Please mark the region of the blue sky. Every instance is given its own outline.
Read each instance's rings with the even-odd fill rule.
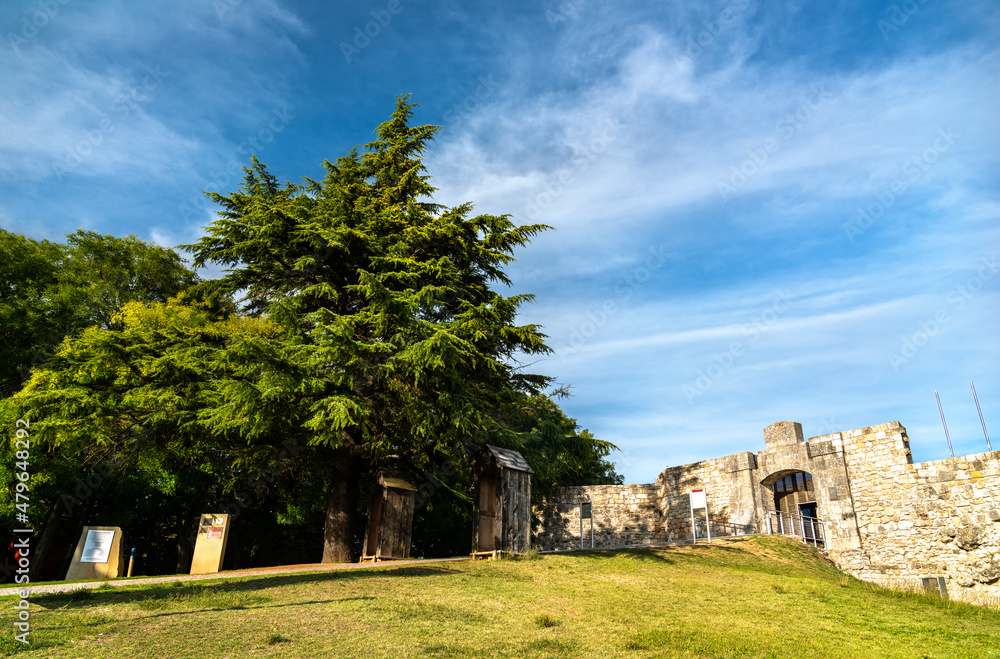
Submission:
[[[778,420],[800,421],[807,437],[895,420],[907,427],[917,462],[949,456],[933,392],[939,389],[957,456],[987,450],[968,382],[973,379],[999,449],[1000,184],[1000,6],[993,2],[594,2],[324,2],[249,0],[114,2],[4,1],[0,27],[0,227],[55,241],[79,227],[120,235],[133,233],[169,247],[194,241],[214,215],[201,190],[232,190],[252,151],[282,180],[322,176],[321,163],[369,141],[398,94],[413,93],[418,122],[444,125],[426,157],[441,203],[474,202],[478,211],[553,225],[509,267],[515,291],[538,295],[520,320],[543,324],[554,354],[532,366],[575,388],[563,407],[584,426],[623,448],[615,457],[626,482],[651,482],[664,467],[763,447],[763,427]]]

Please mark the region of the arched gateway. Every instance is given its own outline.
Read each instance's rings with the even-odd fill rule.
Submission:
[[[775,510],[786,514],[814,518],[818,517],[817,512],[817,504],[812,473],[801,471],[786,474],[776,479],[771,486],[773,493]]]
[[[824,536],[819,526],[818,503],[813,475],[807,471],[784,470],[772,474],[761,482],[766,498],[765,508],[769,511],[773,511],[773,519],[768,519],[769,531],[797,536],[814,543],[824,541]]]

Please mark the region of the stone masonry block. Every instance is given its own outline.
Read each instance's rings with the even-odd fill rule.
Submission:
[[[804,442],[804,438],[801,424],[796,422],[786,421],[782,421],[769,425],[764,430],[766,448],[770,448],[780,446],[792,445]]]
[[[756,459],[755,454],[748,452],[740,452],[742,453],[733,454],[725,457],[726,464],[725,471],[729,473],[740,471],[745,471],[757,469]]]

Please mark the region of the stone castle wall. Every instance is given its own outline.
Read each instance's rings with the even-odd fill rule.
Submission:
[[[862,543],[861,549],[830,553],[831,558],[845,571],[864,580],[889,586],[920,587],[922,577],[944,576],[950,596],[968,601],[1000,603],[1000,451],[916,464],[881,464],[879,474],[867,481],[866,496],[857,504]]]
[[[545,550],[580,548],[580,503],[592,502],[594,541],[596,547],[688,540],[692,538],[688,490],[703,488],[709,493],[713,523],[731,523],[753,526],[755,512],[753,486],[750,474],[754,455],[748,452],[667,469],[661,473],[656,484],[630,485],[606,485],[558,488],[535,512],[541,522],[536,532],[536,544]],[[585,546],[590,544],[590,521],[584,520]],[[704,514],[700,513],[699,521],[704,522]]]
[[[643,544],[669,541],[661,520],[657,504],[659,496],[656,485],[605,485],[558,488],[542,507],[535,510],[541,522],[535,533],[535,544],[546,550],[581,548],[580,503],[591,502],[595,546],[604,547],[628,544]],[[590,547],[590,520],[584,520],[583,529],[584,545]]]
[[[861,579],[886,585],[919,588],[923,577],[944,577],[951,597],[971,601],[1000,603],[1000,451],[913,465],[906,431],[898,421],[804,440],[798,423],[779,422],[765,429],[765,449],[756,454],[745,452],[664,470],[653,484],[559,488],[534,511],[540,521],[534,541],[542,550],[580,548],[580,502],[592,502],[595,547],[692,540],[689,490],[705,488],[713,524],[737,524],[765,533],[768,517],[775,509],[771,484],[786,474],[800,470],[812,474],[819,519],[824,520],[828,555],[845,571]],[[584,521],[585,544],[589,547],[589,521]]]

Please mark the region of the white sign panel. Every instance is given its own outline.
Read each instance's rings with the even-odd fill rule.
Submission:
[[[110,530],[90,530],[87,535],[81,557],[80,563],[107,563],[109,559],[115,532]]]
[[[689,490],[689,494],[691,509],[692,537],[697,543],[697,528],[695,524],[695,510],[701,508],[705,509],[707,535],[709,543],[711,540],[711,523],[707,503],[707,497],[705,489],[699,489],[695,490]]]

